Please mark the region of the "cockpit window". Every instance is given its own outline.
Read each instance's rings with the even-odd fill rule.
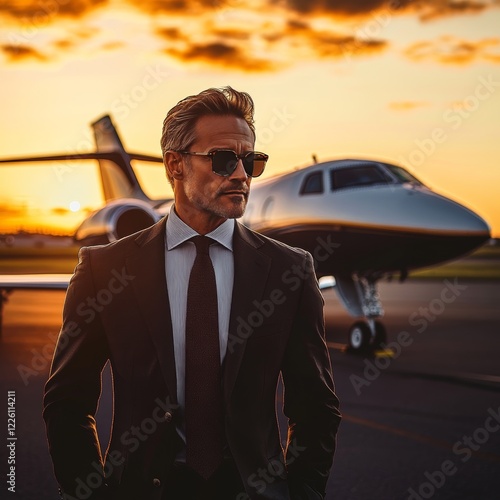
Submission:
[[[366,186],[380,184],[391,184],[395,182],[385,172],[374,165],[361,165],[335,169],[330,170],[331,182],[331,189],[334,190],[345,188]]]
[[[323,171],[318,171],[310,174],[304,179],[300,192],[301,195],[308,194],[319,194],[324,192],[323,181]]]
[[[385,165],[391,172],[398,180],[398,181],[403,183],[407,183],[407,182],[420,185],[423,184],[419,180],[404,169],[400,167],[392,165]]]

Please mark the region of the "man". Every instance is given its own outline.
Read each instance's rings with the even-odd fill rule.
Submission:
[[[208,90],[182,100],[166,115],[161,143],[167,175],[174,189],[174,206],[169,215],[150,228],[103,247],[82,248],[78,265],[67,292],[62,327],[44,397],[44,416],[56,477],[66,498],[165,500],[323,499],[335,447],[335,437],[340,419],[327,348],[324,339],[323,300],[317,285],[311,255],[257,234],[232,219],[243,216],[252,178],[261,174],[268,156],[254,151],[253,102],[249,95],[228,88]],[[111,441],[104,460],[97,440],[94,416],[100,393],[100,373],[109,358],[114,381],[114,415]],[[284,457],[275,412],[275,391],[281,372],[285,389],[284,412],[289,420],[287,449]],[[88,306],[100,294],[109,298],[97,309]]]

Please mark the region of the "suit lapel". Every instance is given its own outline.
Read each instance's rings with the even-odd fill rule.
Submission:
[[[224,364],[224,394],[226,402],[228,402],[233,388],[244,353],[247,339],[251,334],[243,324],[247,324],[251,314],[257,310],[253,302],[262,300],[271,265],[271,258],[257,249],[264,244],[263,240],[243,226],[237,222],[233,241],[234,263],[234,280],[229,328],[228,344]]]
[[[170,397],[177,404],[175,364],[171,318],[165,273],[165,227],[166,217],[152,227],[150,231],[143,232],[137,238],[136,242],[139,247],[136,253],[127,259],[127,270],[136,277],[132,283],[141,314],[147,325],[149,333],[156,348],[156,352]]]

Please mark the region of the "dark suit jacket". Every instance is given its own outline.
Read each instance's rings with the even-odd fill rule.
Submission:
[[[67,291],[62,326],[44,398],[44,413],[50,450],[57,480],[66,494],[78,498],[102,498],[153,500],[162,498],[166,478],[180,446],[176,428],[176,380],[169,304],[165,276],[165,223],[165,218],[152,227],[106,246],[81,248],[79,263]],[[317,285],[311,255],[260,235],[237,223],[234,236],[235,272],[227,354],[223,365],[223,384],[225,403],[225,429],[228,448],[237,466],[249,497],[255,499],[322,498],[335,451],[335,437],[340,419],[327,348],[324,341],[323,300]],[[114,390],[114,412],[111,442],[104,461],[98,444],[94,417],[101,389],[100,373],[109,358],[112,367]],[[281,371],[285,387],[284,411],[289,420],[288,449],[285,466],[275,414],[275,391]],[[105,480],[107,494],[102,494]]]

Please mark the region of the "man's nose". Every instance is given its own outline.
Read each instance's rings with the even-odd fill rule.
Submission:
[[[245,181],[249,178],[244,168],[243,163],[241,159],[238,159],[235,170],[233,172],[229,177],[229,179],[236,180],[241,180]]]

